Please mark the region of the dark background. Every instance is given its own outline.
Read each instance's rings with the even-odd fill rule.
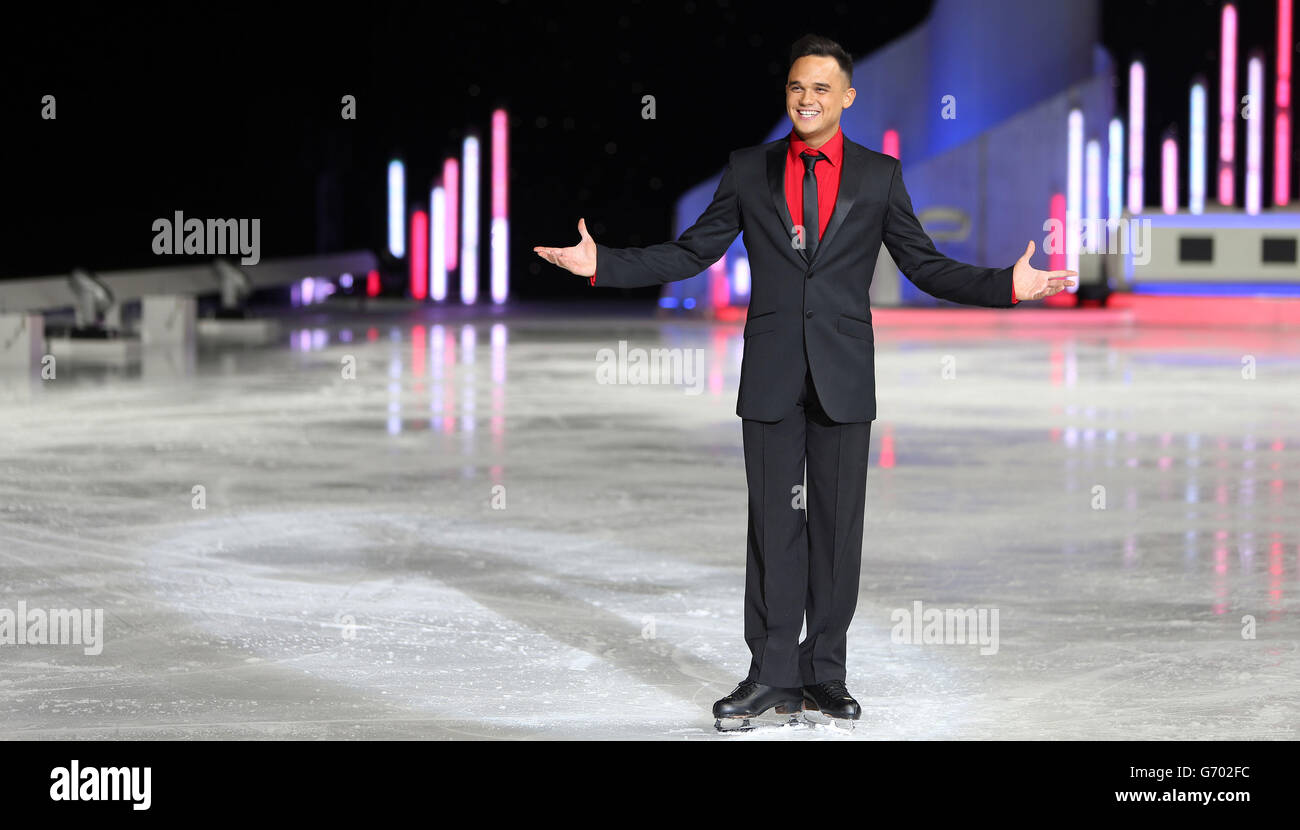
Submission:
[[[757,5],[721,0],[542,4],[486,0],[470,4],[372,2],[341,7],[238,4],[117,8],[89,5],[25,12],[9,21],[3,63],[5,173],[0,278],[154,265],[152,221],[181,209],[190,218],[261,218],[263,259],[335,250],[386,249],[385,166],[396,153],[407,162],[409,199],[421,201],[446,154],[457,154],[466,129],[479,130],[487,174],[489,112],[502,105],[511,113],[511,221],[512,293],[520,297],[593,293],[583,281],[536,259],[532,245],[573,245],[579,215],[597,239],[612,245],[646,245],[672,238],[672,205],[682,191],[719,171],[730,149],[759,143],[784,112],[782,90],[791,42],[809,30],[835,38],[857,59],[922,22],[931,3],[822,2],[815,6],[815,25],[786,5]],[[1192,74],[1207,73],[1210,119],[1216,111],[1219,1],[1103,2],[1102,37],[1117,62],[1122,107],[1128,61],[1139,54],[1148,62],[1148,159],[1169,124],[1186,136],[1187,90]],[[1267,54],[1268,99],[1273,99],[1274,2],[1239,2],[1242,94],[1246,57],[1256,44]],[[41,95],[57,96],[58,120],[41,120]],[[356,122],[339,118],[344,93],[358,97]],[[643,93],[657,96],[657,120],[641,119]],[[1158,193],[1158,164],[1148,164],[1147,193]],[[1218,136],[1211,120],[1207,149],[1213,159]],[[879,137],[853,136],[870,147]]]

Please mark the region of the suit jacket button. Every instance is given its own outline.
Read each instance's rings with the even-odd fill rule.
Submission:
[[[810,310],[806,312],[806,318],[811,318],[814,316],[814,312]]]
[[[810,271],[806,274],[806,279],[810,279],[813,277],[813,273],[814,272]]]

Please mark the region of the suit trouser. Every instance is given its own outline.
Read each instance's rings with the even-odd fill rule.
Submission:
[[[820,405],[810,373],[806,372],[804,387],[793,412],[776,424],[745,419],[742,423],[748,495],[748,523],[744,631],[753,658],[747,679],[771,686],[793,687],[846,678],[847,630],[855,610],[858,595],[871,422],[837,423],[828,418]],[[803,510],[798,496],[804,482],[805,460],[807,479]],[[806,616],[807,634],[802,643],[798,640]]]

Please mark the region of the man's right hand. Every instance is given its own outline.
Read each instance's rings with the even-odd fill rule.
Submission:
[[[534,249],[542,258],[579,276],[590,277],[596,273],[597,259],[596,245],[586,228],[584,219],[580,218],[577,226],[581,237],[577,245],[565,248],[559,248],[536,246]]]

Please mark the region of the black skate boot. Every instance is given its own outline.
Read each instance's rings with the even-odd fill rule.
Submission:
[[[798,687],[790,688],[766,686],[750,680],[741,682],[734,691],[714,704],[715,728],[721,731],[741,731],[751,729],[751,719],[755,718],[774,707],[777,714],[790,715],[789,722],[794,723],[802,708],[801,691]]]
[[[812,685],[803,686],[803,705],[806,720],[816,723],[832,724],[842,728],[852,729],[855,721],[860,718],[861,708],[857,701],[848,693],[844,680],[834,680]]]

